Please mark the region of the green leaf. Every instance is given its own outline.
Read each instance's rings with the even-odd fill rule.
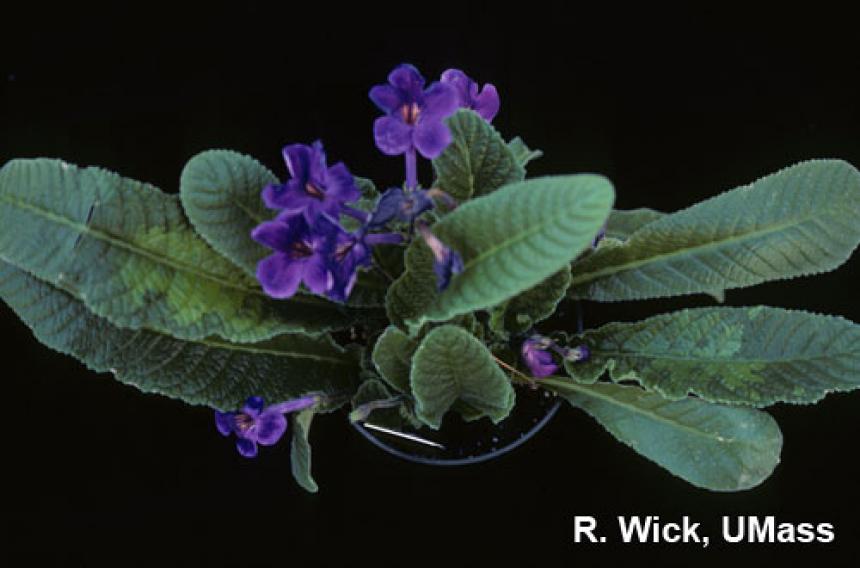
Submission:
[[[596,330],[589,330],[581,337],[591,350],[591,357],[587,362],[567,364],[572,375],[583,381],[595,381],[606,369],[614,381],[632,379],[670,399],[681,399],[692,393],[708,401],[764,407],[778,402],[814,403],[830,392],[860,389],[860,326],[842,318],[761,306],[751,308],[720,307],[691,309],[657,316],[635,323],[610,323]]]
[[[461,254],[464,264],[463,272],[454,276],[448,288],[440,294],[433,296],[432,305],[424,306],[429,297],[427,280],[434,280],[430,251],[423,256],[410,259],[407,252],[407,279],[410,283],[412,309],[406,318],[416,320],[409,323],[419,324],[423,321],[444,321],[458,315],[494,306],[533,287],[562,269],[591,244],[594,236],[602,226],[611,208],[614,193],[610,182],[599,175],[584,174],[580,175],[539,178],[509,185],[489,195],[463,204],[432,227],[433,232],[446,244]]]
[[[491,326],[496,332],[504,334],[508,332],[519,333],[529,330],[537,323],[551,316],[555,311],[558,304],[564,297],[571,278],[570,268],[568,264],[561,270],[534,287],[514,297],[507,302],[496,307],[491,314]]]
[[[414,354],[411,375],[411,387],[415,400],[415,409],[417,417],[435,430],[441,426],[443,416],[456,402],[462,402],[479,411],[496,423],[508,416],[515,402],[515,392],[506,375],[502,372],[485,346],[461,327],[444,324],[428,333]]]
[[[371,201],[376,199],[379,195],[379,194],[373,181],[369,179],[357,176],[353,176],[356,185],[361,193],[363,199]]]
[[[508,143],[508,147],[514,156],[517,163],[524,167],[531,161],[539,158],[543,156],[543,152],[540,150],[531,150],[526,144],[518,135]]]
[[[273,218],[273,212],[266,208],[261,198],[261,192],[266,185],[279,183],[277,177],[269,170],[252,157],[228,150],[209,150],[198,154],[189,160],[182,172],[180,180],[180,199],[185,212],[195,229],[211,247],[243,269],[251,276],[255,275],[258,262],[273,252],[269,249],[259,244],[251,238],[251,232],[256,226]]]
[[[587,386],[551,378],[541,379],[541,384],[558,392],[574,406],[586,411],[617,439],[675,475],[696,486],[715,491],[739,491],[753,488],[769,477],[779,462],[783,436],[771,415],[753,409],[712,404],[693,398],[671,401],[636,387],[601,383]]]
[[[313,409],[306,409],[294,414],[291,418],[293,433],[291,447],[291,469],[293,477],[302,488],[309,492],[314,493],[318,492],[318,486],[312,476],[311,467],[311,447],[308,440],[309,433],[314,414]]]
[[[345,351],[324,337],[314,338],[302,335],[283,335],[261,343],[237,344],[214,338],[185,341],[154,331],[121,329],[90,312],[68,292],[41,281],[6,263],[0,262],[0,296],[32,330],[37,339],[50,348],[75,357],[96,373],[110,371],[120,381],[134,386],[145,392],[153,392],[194,404],[201,404],[224,410],[238,409],[249,396],[259,395],[270,401],[283,401],[313,392],[340,394],[353,390],[359,369],[356,353]]]
[[[194,231],[184,216],[176,196],[164,194],[154,187],[96,168],[79,168],[56,159],[13,160],[0,169],[0,258],[44,280],[70,290],[95,313],[121,327],[158,330],[187,340],[216,336],[239,342],[259,341],[286,332],[317,332],[349,326],[351,319],[345,308],[317,297],[301,296],[279,301],[266,297],[256,281],[208,246]]]
[[[433,267],[433,254],[429,248],[422,239],[418,238],[413,240],[407,248],[404,256],[405,270],[391,285],[386,294],[386,312],[389,319],[394,325],[404,329],[408,327],[407,322],[420,318],[433,302],[437,296],[436,276]]]
[[[381,377],[393,388],[402,393],[410,394],[410,373],[413,355],[417,347],[417,342],[394,326],[389,326],[377,340],[372,353],[372,360]]]
[[[488,194],[500,187],[524,179],[525,171],[498,132],[480,116],[471,110],[460,109],[446,121],[452,135],[452,141],[442,154],[433,161],[433,167],[437,177],[436,185],[457,200],[461,201]]]
[[[571,291],[575,297],[601,301],[635,300],[716,291],[749,286],[768,281],[818,273],[834,269],[845,261],[860,241],[860,173],[848,163],[837,160],[815,160],[801,163],[673,214],[667,215],[640,228],[621,246],[596,251],[575,265]]]
[[[665,213],[648,208],[639,208],[631,210],[619,210],[615,209],[611,212],[606,224],[606,236],[612,238],[622,240],[626,240],[636,231],[650,223],[667,215]]]

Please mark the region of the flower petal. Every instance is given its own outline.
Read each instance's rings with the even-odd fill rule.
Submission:
[[[451,85],[437,82],[432,84],[425,93],[424,98],[424,103],[421,110],[421,119],[432,122],[435,121],[440,121],[454,113],[459,108],[457,90]]]
[[[396,118],[386,116],[375,119],[374,126],[374,136],[377,147],[385,154],[390,155],[396,155],[403,154],[411,148],[413,143],[412,139],[413,127]]]
[[[244,438],[238,438],[236,444],[237,449],[239,453],[243,456],[247,458],[253,458],[257,456],[258,450],[257,445],[254,441]]]
[[[390,85],[377,85],[372,88],[369,93],[369,97],[377,106],[381,110],[387,114],[392,112],[404,104],[401,94],[398,90]]]
[[[450,131],[446,125],[440,121],[434,121],[420,120],[415,128],[413,138],[416,149],[426,158],[431,159],[438,157],[447,146],[451,143],[452,139]]]
[[[287,430],[287,420],[283,415],[275,410],[267,409],[258,417],[256,437],[259,444],[268,446],[276,444]]]
[[[327,165],[325,152],[321,141],[317,139],[310,148],[308,165],[309,167],[307,179],[317,185],[324,185],[326,176]]]
[[[259,396],[250,396],[246,401],[241,411],[249,416],[254,417],[258,416],[264,407],[264,399]]]
[[[304,263],[302,279],[305,284],[310,291],[316,294],[323,294],[331,288],[333,284],[333,275],[326,265],[323,258],[316,256]]]
[[[389,189],[379,198],[368,225],[369,229],[381,228],[391,221],[399,213],[404,197],[404,192],[402,188],[394,187]]]
[[[356,201],[361,197],[361,193],[355,183],[354,178],[344,163],[340,162],[327,169],[325,180],[325,188],[326,198],[335,200],[341,203]]]
[[[283,184],[270,184],[264,187],[261,196],[267,208],[272,209],[298,209],[302,208],[308,197],[301,184],[297,179],[292,179]]]
[[[294,238],[293,234],[295,231],[291,229],[289,225],[281,221],[269,221],[261,224],[253,229],[251,233],[252,239],[265,246],[277,251],[286,251]]]
[[[451,85],[456,89],[458,97],[458,105],[462,107],[468,107],[471,103],[470,93],[471,87],[474,82],[462,71],[458,69],[448,69],[442,73],[441,78],[442,83]]]
[[[233,418],[236,413],[230,412],[221,412],[216,410],[215,415],[216,429],[224,436],[228,436],[233,430]]]
[[[260,261],[257,268],[257,278],[266,294],[277,299],[289,298],[295,294],[298,288],[304,269],[305,260],[294,260],[282,253],[277,253]]]
[[[419,101],[421,97],[425,82],[424,78],[414,66],[410,64],[401,64],[392,71],[388,76],[388,80],[391,85],[400,90],[411,97],[411,101],[404,101],[406,102]]]
[[[500,107],[500,99],[495,86],[491,84],[486,84],[479,95],[473,100],[472,107],[478,114],[488,122],[491,122],[498,112]]]
[[[311,147],[303,144],[294,144],[285,146],[282,150],[282,153],[291,177],[295,179],[302,185],[307,182],[310,171]]]

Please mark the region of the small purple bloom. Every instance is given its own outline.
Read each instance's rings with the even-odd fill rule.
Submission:
[[[479,85],[459,69],[448,69],[441,76],[441,83],[452,85],[456,90],[458,97],[458,103],[460,107],[473,110],[488,122],[491,122],[498,112],[500,107],[500,101],[498,93],[494,85],[486,83],[479,93]]]
[[[258,452],[257,444],[267,446],[276,444],[287,430],[287,421],[284,414],[312,406],[318,402],[318,397],[314,395],[304,397],[265,407],[263,398],[258,396],[249,397],[240,412],[225,412],[215,411],[215,417],[216,427],[223,436],[228,436],[232,433],[237,436],[236,448],[243,457],[254,458]]]
[[[294,213],[302,212],[310,224],[322,213],[337,219],[344,203],[355,201],[360,197],[360,193],[350,172],[342,161],[328,168],[323,147],[320,141],[315,141],[312,146],[297,144],[285,146],[282,152],[292,179],[283,184],[270,184],[263,189],[262,197],[267,207]]]
[[[449,248],[437,237],[433,234],[425,224],[420,222],[415,224],[419,232],[434,255],[434,269],[437,279],[437,290],[441,292],[445,290],[449,285],[451,279],[454,275],[462,272],[464,268],[463,260],[459,253]]]
[[[370,228],[377,228],[385,225],[395,218],[406,223],[411,224],[422,213],[433,208],[434,204],[429,191],[420,189],[405,191],[397,187],[388,189],[380,198],[369,222]]]
[[[521,354],[532,375],[536,378],[543,378],[552,375],[559,369],[559,365],[554,361],[552,353],[547,349],[551,348],[552,342],[546,338],[540,336],[536,336],[524,341],[521,348]]]
[[[260,261],[257,268],[257,277],[266,294],[274,298],[287,298],[293,296],[302,281],[314,294],[323,294],[333,286],[333,276],[329,268],[329,257],[334,253],[339,233],[344,231],[326,215],[319,216],[311,225],[301,212],[282,212],[275,220],[263,223],[252,231],[252,239],[274,250],[274,254]]]
[[[357,279],[359,267],[370,267],[372,263],[372,247],[381,244],[399,244],[403,239],[402,235],[395,233],[366,234],[367,226],[354,233],[341,232],[338,236],[337,243],[330,265],[333,276],[333,284],[327,295],[330,299],[344,303],[348,298]]]
[[[565,360],[573,362],[582,362],[586,361],[590,358],[591,352],[587,345],[584,344],[574,348],[566,348],[562,350],[562,354]]]
[[[386,155],[400,155],[416,149],[426,158],[432,159],[438,156],[451,141],[451,133],[443,121],[457,109],[457,94],[452,86],[437,82],[424,89],[425,80],[413,65],[403,64],[393,70],[388,77],[388,84],[374,86],[369,93],[371,100],[387,115],[377,119],[374,124],[374,134],[377,147]]]

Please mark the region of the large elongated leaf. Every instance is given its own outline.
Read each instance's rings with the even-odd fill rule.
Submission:
[[[273,217],[273,212],[266,209],[261,198],[262,189],[269,184],[278,182],[277,177],[268,169],[252,157],[228,150],[207,150],[192,157],[183,169],[180,180],[180,197],[184,210],[196,230],[213,248],[245,270],[249,275],[254,276],[258,262],[270,254],[270,250],[251,239],[250,235],[254,227]]]
[[[340,306],[314,297],[300,296],[284,301],[273,300],[264,295],[257,282],[209,247],[193,230],[181,211],[177,197],[160,192],[157,188],[96,168],[78,168],[58,160],[13,160],[0,169],[0,258],[44,280],[76,291],[76,295],[95,313],[121,327],[157,329],[188,340],[217,335],[233,341],[258,341],[286,332],[305,331],[316,332],[348,325],[347,313]]]
[[[818,273],[836,268],[846,260],[860,241],[860,173],[848,163],[837,160],[815,160],[801,163],[673,214],[654,220],[635,232],[622,246],[608,247],[589,256],[575,267],[571,291],[575,297],[604,301],[643,299],[739,288],[768,281]]]
[[[487,194],[506,184],[522,180],[525,174],[523,166],[496,130],[480,116],[471,110],[461,109],[446,121],[454,139],[441,155],[432,161],[437,178],[436,185],[459,201]]]
[[[779,462],[783,436],[771,415],[753,409],[712,404],[693,398],[671,401],[638,388],[611,384],[578,385],[555,379],[543,379],[542,384],[558,392],[573,405],[584,410],[593,417],[617,439],[691,484],[714,491],[738,491],[753,488],[769,477]]]
[[[841,318],[760,306],[752,308],[735,308],[723,307],[692,309],[653,317],[636,323],[611,323],[582,335],[592,354],[590,361],[568,365],[570,372],[583,381],[595,380],[607,369],[614,380],[636,379],[644,386],[669,398],[678,399],[693,394],[710,401],[759,406],[766,406],[777,402],[810,403],[818,401],[829,392],[860,389],[860,326]]]
[[[268,401],[282,401],[313,392],[339,394],[352,392],[360,367],[354,353],[346,352],[324,337],[316,338],[300,335],[284,335],[261,343],[237,344],[214,338],[186,341],[153,331],[121,329],[93,314],[68,292],[41,281],[6,263],[0,262],[0,296],[32,330],[37,339],[52,349],[75,357],[92,370],[99,372],[111,371],[118,380],[148,392],[158,393],[193,404],[201,404],[225,410],[237,409],[250,395],[261,395]]]
[[[629,238],[633,233],[651,222],[664,217],[666,213],[647,208],[638,208],[630,210],[622,210],[614,209],[610,214],[607,220],[606,229],[606,237],[622,240]]]
[[[508,378],[500,369],[485,346],[468,332],[455,325],[443,325],[429,332],[414,354],[410,379],[412,392],[415,398],[415,409],[417,417],[433,428],[439,429],[444,415],[457,402],[464,403],[495,422],[499,422],[509,414],[515,402],[515,394]]]
[[[436,297],[419,320],[444,321],[457,315],[493,306],[529,289],[556,273],[589,246],[608,215],[615,194],[609,181],[599,175],[583,174],[579,175],[539,178],[509,185],[489,195],[466,203],[434,225],[431,229],[442,241],[462,255],[465,269],[453,278],[448,288]],[[407,256],[407,279],[416,267]],[[415,258],[426,263],[420,269],[428,271],[425,258]]]

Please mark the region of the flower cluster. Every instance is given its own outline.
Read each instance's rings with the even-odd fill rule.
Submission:
[[[285,414],[301,410],[313,406],[319,402],[319,397],[312,395],[272,405],[265,407],[263,397],[255,396],[248,398],[242,409],[237,412],[215,412],[216,429],[223,435],[228,437],[231,433],[237,436],[236,446],[239,453],[244,457],[253,458],[258,454],[258,444],[266,446],[276,444],[287,430],[287,422]]]
[[[282,152],[291,178],[285,184],[271,184],[263,189],[262,198],[267,207],[280,211],[275,219],[261,224],[252,231],[252,238],[275,252],[258,264],[257,276],[265,292],[273,298],[287,298],[295,295],[301,282],[313,293],[341,302],[346,301],[356,281],[359,267],[371,266],[371,248],[378,244],[397,244],[403,240],[399,233],[371,234],[368,214],[347,205],[360,199],[361,194],[352,175],[342,162],[328,167],[322,144],[316,141],[312,146],[297,144],[286,146]],[[365,224],[355,232],[347,232],[339,222],[343,214],[359,219]]]
[[[554,374],[560,367],[553,354],[557,355],[563,360],[574,362],[586,361],[590,356],[590,351],[586,345],[570,348],[561,347],[549,338],[540,335],[536,335],[522,342],[521,353],[523,360],[534,378],[543,378]]]
[[[410,238],[416,230],[433,252],[438,290],[445,290],[453,275],[463,271],[463,259],[430,231],[429,227],[417,218],[435,207],[435,198],[452,208],[457,205],[452,198],[437,188],[424,189],[419,186],[417,176],[417,154],[429,159],[439,156],[453,138],[444,120],[460,108],[470,108],[490,122],[499,110],[499,99],[494,85],[485,85],[482,89],[460,70],[451,69],[444,72],[440,80],[425,88],[425,80],[412,65],[397,66],[388,76],[388,83],[371,88],[370,98],[386,114],[375,121],[373,131],[377,147],[386,155],[406,155],[406,179],[403,187],[393,187],[384,192],[369,212],[352,207],[362,196],[354,177],[342,161],[329,167],[322,143],[317,141],[310,145],[292,144],[282,148],[290,178],[287,182],[267,185],[260,195],[267,208],[277,211],[275,218],[260,224],[250,233],[253,239],[274,252],[257,264],[257,277],[265,293],[279,299],[292,297],[302,284],[312,293],[340,302],[348,299],[357,279],[359,269],[372,267],[372,247],[382,244],[400,244],[405,240],[402,232],[377,232],[394,223],[407,224]],[[235,433],[238,452],[245,457],[256,457],[259,445],[274,445],[288,429],[285,414],[315,405],[320,399],[315,395],[267,406],[261,397],[253,396],[236,412],[215,412],[216,427],[225,437]],[[350,232],[340,222],[345,215],[360,221],[360,228]]]
[[[328,166],[322,143],[287,145],[282,152],[291,178],[286,183],[267,185],[262,192],[262,199],[268,208],[279,211],[275,219],[263,223],[253,230],[252,238],[274,251],[257,265],[257,277],[267,295],[280,299],[292,297],[302,284],[311,292],[339,302],[347,300],[357,280],[359,269],[372,267],[372,247],[381,244],[398,244],[405,240],[399,232],[373,233],[396,221],[412,227],[419,215],[435,207],[434,197],[453,207],[453,200],[438,189],[422,190],[417,181],[417,154],[429,159],[437,157],[451,143],[451,134],[444,120],[460,108],[471,109],[490,122],[499,110],[499,97],[493,84],[481,88],[462,71],[454,69],[445,70],[440,80],[425,88],[425,80],[414,66],[403,64],[389,74],[387,83],[370,89],[370,99],[386,114],[375,121],[373,130],[377,147],[386,155],[406,155],[406,178],[404,187],[390,188],[380,197],[372,211],[366,212],[350,206],[362,197],[354,178],[343,162]],[[438,289],[445,289],[453,276],[464,268],[460,255],[446,246],[423,226],[419,232],[434,253]],[[344,214],[362,222],[359,229],[349,233],[339,222]]]

